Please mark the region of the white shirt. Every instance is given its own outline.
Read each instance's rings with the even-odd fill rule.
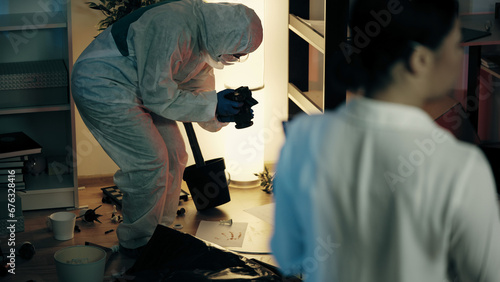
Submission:
[[[275,230],[271,244],[277,262],[286,273],[304,273],[307,281],[386,282],[500,281],[500,225],[499,210],[493,177],[488,163],[480,150],[472,145],[458,141],[447,131],[438,127],[430,117],[419,108],[364,98],[357,98],[333,112],[322,115],[298,117],[287,126],[287,139],[278,162],[274,190],[276,203]]]

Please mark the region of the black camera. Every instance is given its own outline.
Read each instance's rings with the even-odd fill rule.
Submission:
[[[253,115],[251,107],[259,103],[253,98],[251,92],[248,87],[244,86],[238,88],[233,92],[225,95],[224,97],[230,100],[243,103],[243,105],[240,109],[239,113],[234,116],[236,125],[235,124],[235,128],[240,129],[248,127],[253,125]]]

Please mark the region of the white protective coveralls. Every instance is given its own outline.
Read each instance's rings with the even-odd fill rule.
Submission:
[[[288,273],[306,273],[306,281],[393,282],[500,281],[500,226],[499,209],[494,181],[489,165],[481,151],[475,146],[459,141],[447,131],[441,128],[422,110],[415,107],[363,98],[356,98],[337,110],[323,115],[298,117],[287,126],[287,138],[277,165],[274,193],[276,202],[275,232],[271,242],[273,253],[282,270]]]
[[[209,131],[216,131],[226,124],[219,123],[215,117],[217,98],[212,67],[207,62],[215,66],[220,65],[219,56],[224,54],[251,53],[261,44],[263,34],[261,23],[254,11],[243,5],[223,3],[205,3],[200,0],[183,0],[162,2],[139,9],[118,21],[101,33],[85,50],[74,65],[72,76],[72,95],[84,122],[106,152],[120,168],[114,176],[114,182],[124,194],[122,203],[123,221],[117,228],[117,235],[120,243],[124,248],[134,249],[146,244],[159,223],[169,225],[173,222],[178,205],[182,176],[187,160],[184,142],[175,121],[196,122]]]

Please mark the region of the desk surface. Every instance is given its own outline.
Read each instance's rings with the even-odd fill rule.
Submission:
[[[461,26],[467,28],[483,31],[486,31],[485,25],[489,22],[491,22],[491,27],[490,31],[492,34],[488,36],[471,41],[462,43],[463,46],[493,45],[500,44],[500,19],[495,19],[493,14],[476,14],[464,15],[460,16]]]

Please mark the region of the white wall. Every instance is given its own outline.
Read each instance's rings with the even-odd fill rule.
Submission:
[[[495,3],[499,1],[497,0],[471,0],[472,4],[472,12],[494,12]]]
[[[264,161],[271,163],[276,162],[283,139],[281,123],[287,116],[287,70],[288,0],[265,1],[265,15],[264,38],[265,57],[264,70],[265,97],[261,102],[264,107],[264,125],[257,137],[258,146],[264,146]],[[113,174],[118,168],[102,149],[83,123],[78,113],[76,119],[76,129],[78,164],[78,176],[107,175]],[[86,1],[72,0],[73,40],[73,57],[75,62],[81,53],[97,34],[97,23],[104,17],[100,12],[88,8]],[[226,134],[234,134],[230,130],[224,129],[216,133],[211,133],[202,129],[195,124],[195,129],[203,155],[206,160],[225,156]],[[188,165],[195,164],[188,141],[185,135],[183,126],[179,124],[184,137],[187,151],[189,155]],[[216,81],[220,86],[220,78]]]
[[[278,160],[280,150],[284,139],[281,122],[287,119],[288,115],[288,101],[287,97],[288,73],[288,0],[273,0],[271,1],[266,1],[265,14],[266,25],[264,29],[265,41],[265,72],[266,96],[265,119],[264,128],[268,136],[265,143],[264,160],[267,163],[273,163]]]
[[[463,13],[475,13],[490,12],[494,12],[494,9],[495,3],[500,2],[497,0],[460,0],[459,2],[460,8],[460,12]]]
[[[78,112],[75,116],[76,145],[78,176],[103,175],[107,175],[114,174],[118,168],[114,162],[109,158],[84,124]],[[88,8],[86,1],[76,0],[71,0],[72,16],[73,59],[75,61],[87,46],[94,38],[98,34],[97,27],[98,22],[104,17],[101,12]]]

